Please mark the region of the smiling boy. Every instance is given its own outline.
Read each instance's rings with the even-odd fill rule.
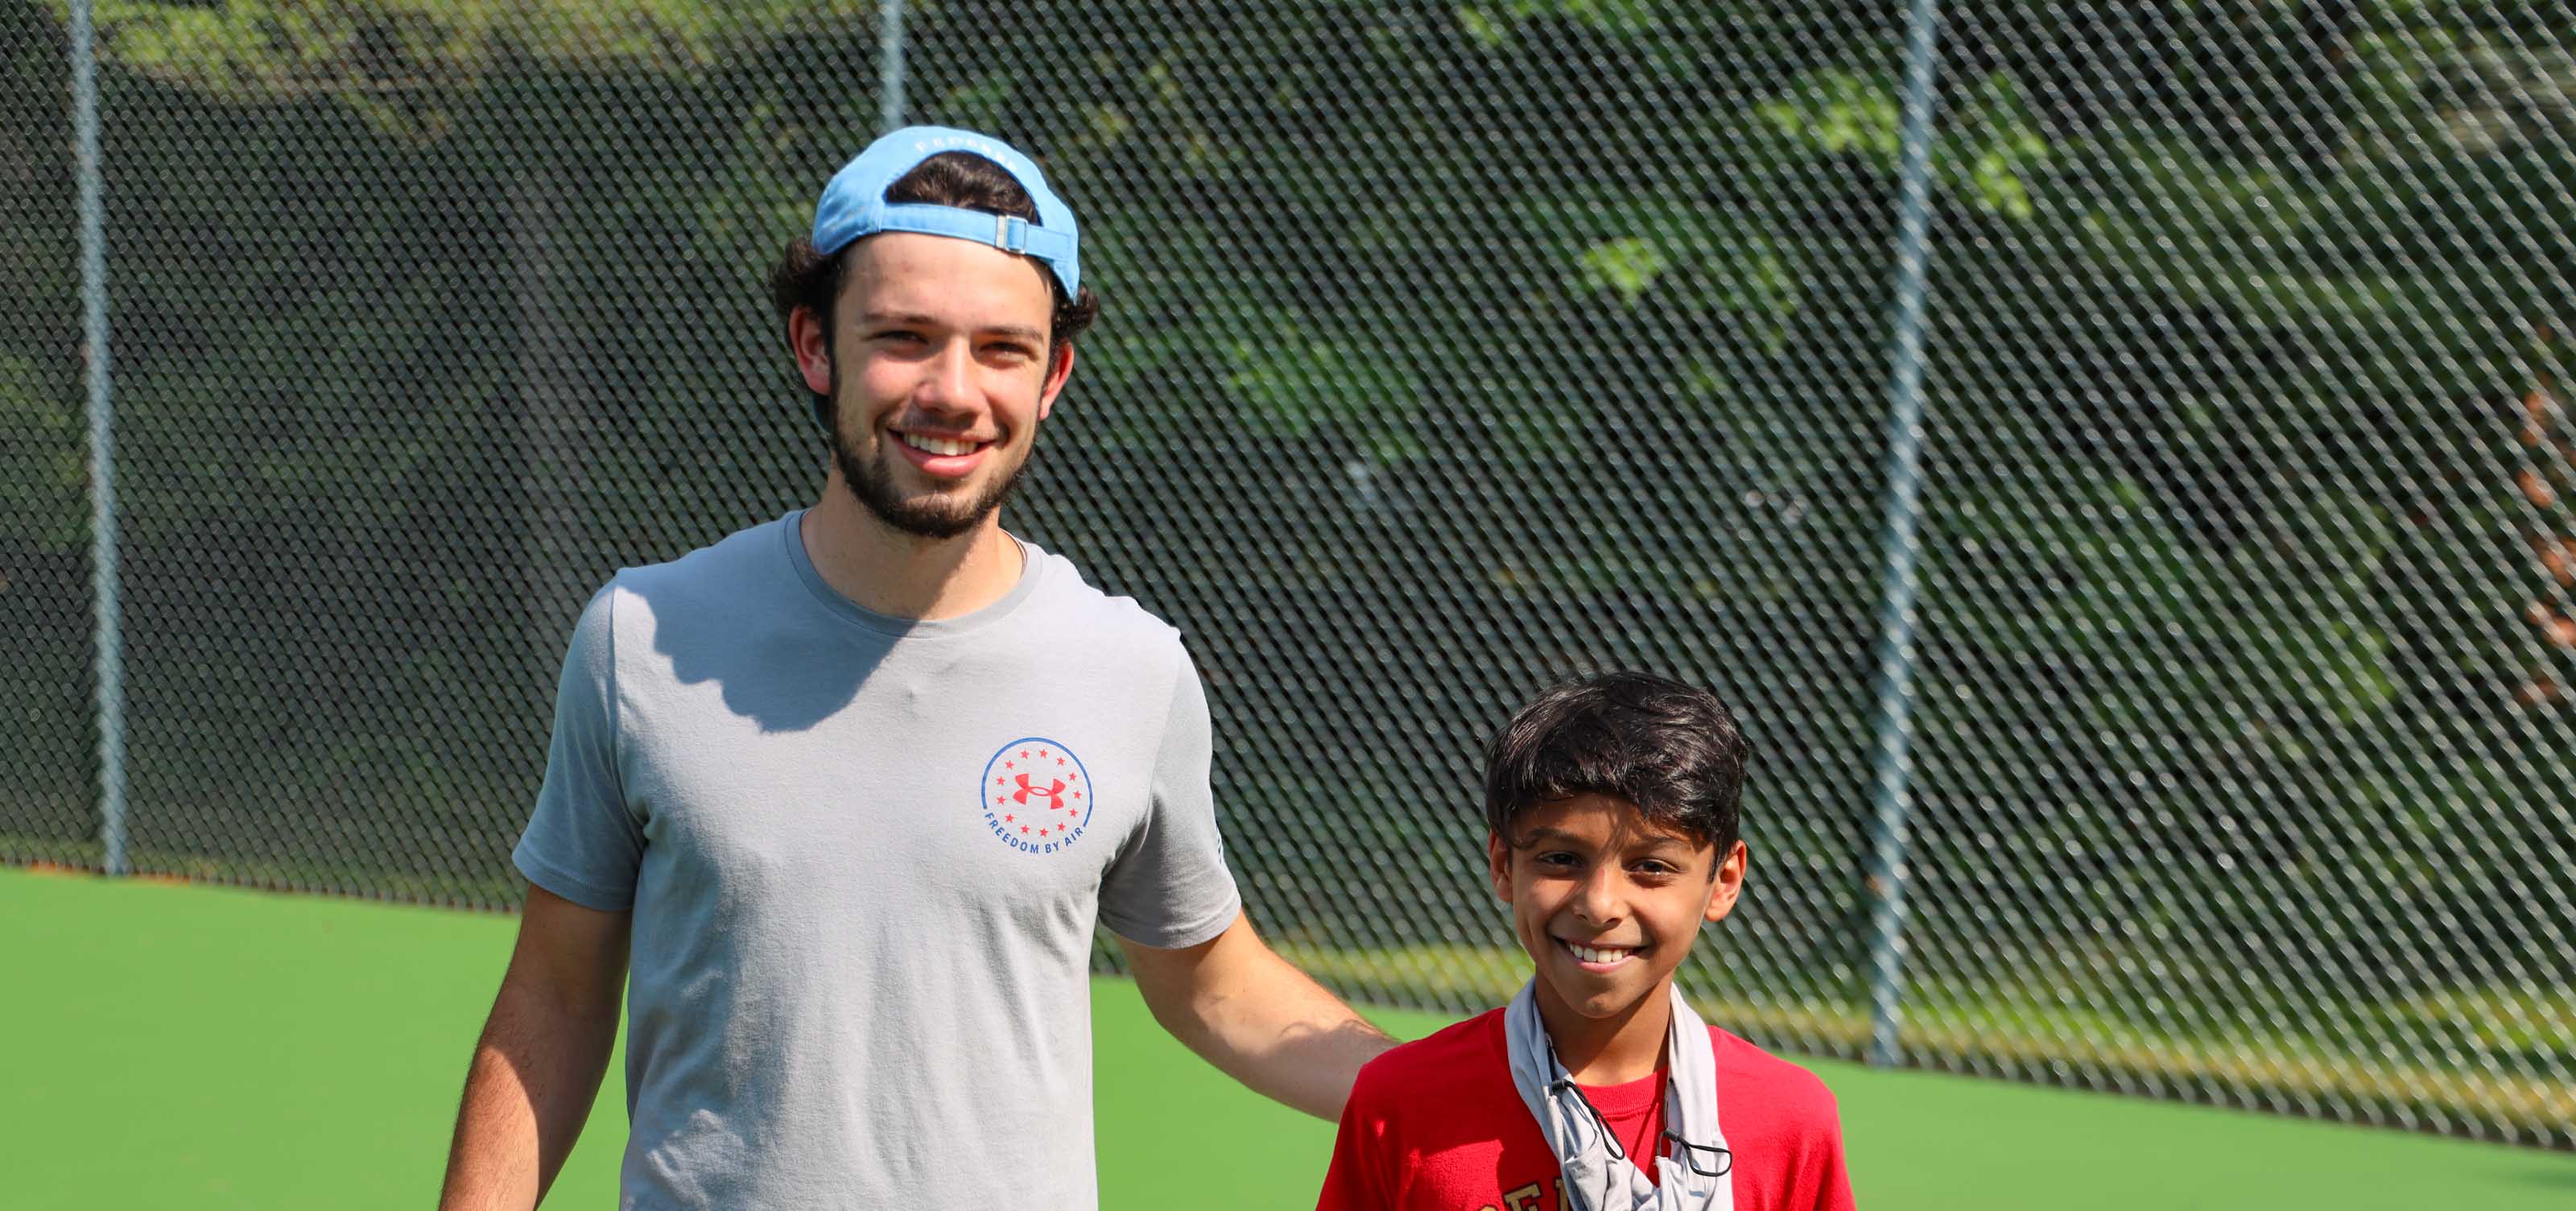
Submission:
[[[1835,1101],[1816,1076],[1700,1019],[1674,988],[1674,975],[1704,925],[1721,921],[1737,903],[1748,861],[1737,818],[1748,748],[1726,708],[1707,692],[1659,677],[1623,671],[1552,687],[1516,714],[1488,744],[1486,770],[1489,877],[1535,970],[1511,1004],[1393,1050],[1364,1067],[1346,1108],[1318,1208],[1462,1211],[1631,1211],[1636,1208],[1842,1211],[1851,1207]]]

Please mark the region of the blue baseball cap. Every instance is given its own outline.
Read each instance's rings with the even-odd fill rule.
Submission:
[[[934,126],[912,126],[881,136],[829,180],[818,202],[811,237],[813,248],[827,258],[862,237],[884,232],[911,232],[970,240],[1046,263],[1071,299],[1079,294],[1078,230],[1072,211],[1050,190],[1034,161],[1001,140],[974,132]],[[940,205],[886,202],[885,193],[896,181],[933,156],[948,152],[965,152],[989,159],[1016,180],[1034,201],[1039,217],[1035,223],[1016,217]]]

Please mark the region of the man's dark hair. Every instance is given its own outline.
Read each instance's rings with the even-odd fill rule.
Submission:
[[[1688,684],[1640,672],[1617,671],[1554,685],[1519,710],[1489,741],[1486,751],[1485,815],[1490,831],[1517,847],[1512,824],[1520,814],[1540,804],[1591,793],[1632,803],[1648,820],[1714,844],[1721,858],[1738,841],[1740,798],[1750,750],[1729,710],[1712,694]]]
[[[1016,217],[1033,222],[1039,217],[1034,201],[1018,181],[993,161],[973,153],[951,151],[929,157],[888,187],[885,197],[889,202],[934,204]],[[770,295],[792,351],[793,341],[788,322],[797,307],[811,308],[821,318],[827,336],[833,329],[833,308],[847,279],[849,247],[827,257],[818,253],[807,236],[791,239],[769,274]],[[1053,297],[1049,354],[1070,343],[1096,319],[1100,303],[1088,285],[1070,298],[1051,268],[1038,262]],[[818,393],[815,403],[818,422],[830,427],[831,399]]]

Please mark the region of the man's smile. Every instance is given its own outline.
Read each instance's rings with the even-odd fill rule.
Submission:
[[[928,434],[894,430],[892,445],[916,468],[935,479],[960,479],[972,473],[985,458],[994,444],[963,437]]]

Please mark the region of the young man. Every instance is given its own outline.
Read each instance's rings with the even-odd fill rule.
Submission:
[[[1742,888],[1749,852],[1738,836],[1738,807],[1748,749],[1726,709],[1705,691],[1641,673],[1613,673],[1552,688],[1520,711],[1488,744],[1486,790],[1490,877],[1536,970],[1511,1004],[1391,1051],[1363,1069],[1345,1111],[1319,1208],[1460,1211],[1631,1211],[1638,1208],[1756,1211],[1847,1211],[1851,1206],[1834,1099],[1813,1075],[1701,1020],[1675,989],[1673,976],[1704,924],[1724,919]]]
[[[1087,967],[1096,921],[1119,934],[1145,1000],[1174,1035],[1257,1091],[1328,1119],[1385,1039],[1255,937],[1223,860],[1209,793],[1210,719],[1193,667],[1172,628],[1086,584],[1071,563],[1001,529],[998,513],[1074,366],[1074,338],[1097,306],[1081,279],[1075,219],[1026,156],[982,134],[917,127],[886,135],[825,187],[812,229],[772,275],[789,343],[831,452],[819,502],[666,564],[621,571],[583,611],[563,670],[546,779],[514,861],[532,883],[519,940],[469,1073],[441,1207],[530,1208],[555,1176],[591,1106],[627,992],[629,1117],[620,1206],[629,1208],[1088,1207],[1095,1204]]]

